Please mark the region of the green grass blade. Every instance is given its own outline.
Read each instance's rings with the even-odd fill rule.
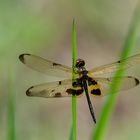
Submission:
[[[106,130],[107,132],[107,127],[112,113],[117,100],[118,94],[110,94],[110,95],[104,107],[99,120],[97,123],[97,126],[94,134],[92,138],[92,140],[103,140],[105,135]],[[130,54],[132,50],[135,45],[135,44],[137,37],[138,30],[140,22],[140,0],[139,2],[135,10],[135,11],[130,27],[126,40],[124,44],[122,53],[120,58],[123,59],[127,58]],[[118,70],[115,75],[114,81],[113,81],[109,92],[111,93],[115,93],[120,89],[122,81],[121,78],[117,83],[115,82],[117,78],[123,76],[125,72],[124,70],[121,70],[121,66],[122,68],[124,64],[125,63],[119,65]]]
[[[16,115],[15,111],[16,113],[15,108],[16,107],[15,100],[15,91],[14,86],[15,88],[14,78],[15,80],[12,69],[9,73],[8,78],[9,78],[8,87],[8,113],[7,120],[8,118],[7,123],[8,121],[7,126],[8,124],[7,128],[8,132],[7,133],[7,140],[16,140],[16,133],[15,118],[15,113]]]
[[[77,55],[76,50],[77,50],[76,41],[76,30],[75,19],[73,19],[73,23],[72,32],[72,60],[74,61],[72,61],[73,75],[72,74],[73,78],[74,80],[76,77],[75,72],[76,58],[76,53]]]
[[[73,19],[72,34],[72,65],[73,71],[72,76],[73,82],[76,77],[75,71],[76,57],[76,33],[75,20]],[[77,129],[76,126],[76,96],[72,96],[72,125],[70,137],[70,140],[76,140],[76,132],[77,134],[76,129]]]
[[[69,140],[73,140],[73,124],[71,127],[70,133]]]

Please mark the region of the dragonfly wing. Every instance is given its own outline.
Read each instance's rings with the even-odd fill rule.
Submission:
[[[34,86],[30,87],[26,92],[27,96],[45,97],[46,98],[62,97],[71,97],[73,92],[73,91],[77,93],[79,93],[79,95],[82,94],[83,90],[82,87],[78,86],[80,87],[73,88],[72,85],[72,80],[62,80],[64,81],[59,81],[47,83]]]
[[[33,69],[46,74],[49,75],[60,77],[64,77],[71,76],[71,73],[72,71],[70,67],[64,66],[60,64],[56,63],[53,62],[42,58],[34,55],[28,54],[23,54],[19,56],[19,58],[23,64],[24,63],[27,66]]]
[[[113,81],[113,77],[109,78],[93,78],[95,82],[96,80],[96,84],[92,85],[89,86],[89,89],[91,94],[96,96],[97,97],[104,96],[108,94],[109,92],[110,86]],[[137,78],[129,76],[125,76],[127,77],[122,77],[123,83],[122,82],[122,86],[120,90],[121,91],[122,91],[130,89],[138,85],[140,82]],[[114,82],[118,82],[119,78],[116,78],[118,79]]]
[[[138,64],[136,63],[140,63],[140,54],[139,54],[132,56],[126,59],[119,61],[109,64],[104,65],[91,70],[89,72],[90,75],[95,75],[93,76],[101,74],[105,74],[109,73],[114,72],[117,70],[120,63],[123,64],[124,63],[123,67],[122,68],[122,69],[126,69],[132,66]]]

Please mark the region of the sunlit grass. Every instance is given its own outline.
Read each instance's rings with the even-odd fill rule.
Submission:
[[[99,121],[98,121],[96,129],[94,134],[92,138],[92,140],[101,140],[105,139],[105,133],[107,130],[107,126],[108,128],[110,118],[117,100],[118,94],[110,94],[107,101],[106,102],[102,111]],[[136,40],[137,38],[137,34],[139,30],[140,14],[140,2],[139,2],[135,10],[133,17],[128,34],[124,43],[122,53],[120,57],[120,60],[127,58],[131,53],[135,45]],[[121,64],[120,64],[116,73],[113,81],[111,85],[111,87],[109,93],[115,93],[120,89],[122,81],[122,79],[117,79],[117,77],[122,77],[124,75],[125,71],[121,69],[125,64],[125,63]],[[116,78],[118,82],[116,84]]]

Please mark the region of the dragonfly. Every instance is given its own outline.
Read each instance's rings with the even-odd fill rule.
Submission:
[[[140,54],[135,55],[119,61],[101,66],[98,67],[90,70],[87,70],[85,66],[85,61],[81,59],[77,59],[75,67],[76,67],[76,74],[75,72],[76,78],[72,80],[72,68],[64,65],[47,60],[38,56],[37,56],[30,54],[21,54],[19,57],[20,61],[24,64],[30,68],[48,75],[66,78],[68,79],[66,79],[58,81],[45,83],[38,85],[32,86],[26,91],[26,95],[28,96],[32,96],[50,98],[54,98],[78,96],[83,95],[83,92],[85,92],[89,108],[93,120],[96,124],[96,119],[95,115],[91,101],[89,94],[94,96],[95,97],[102,97],[106,95],[108,95],[109,87],[113,80],[113,77],[99,77],[100,75],[105,74],[111,73],[117,71],[118,67],[121,64],[125,64],[120,68],[123,69],[127,69],[139,63],[140,63]],[[137,78],[130,76],[124,76],[120,78],[122,78],[123,82],[122,86],[120,90],[126,90],[134,87],[138,85],[140,82]],[[69,79],[67,78],[70,77]]]

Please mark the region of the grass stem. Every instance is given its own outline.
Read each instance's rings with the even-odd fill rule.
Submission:
[[[72,34],[72,66],[73,70],[72,75],[73,82],[75,80],[76,76],[75,72],[76,58],[76,33],[75,20],[73,19]],[[72,96],[72,134],[71,132],[72,137],[71,135],[72,140],[76,140],[77,133],[76,130],[77,132],[76,121],[76,96]]]

